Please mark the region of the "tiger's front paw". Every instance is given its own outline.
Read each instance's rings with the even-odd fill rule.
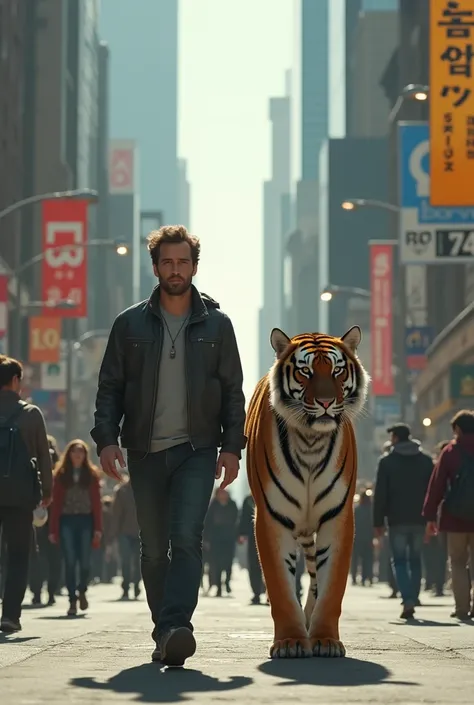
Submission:
[[[285,639],[275,640],[270,649],[270,656],[272,659],[285,658],[307,658],[312,656],[312,651],[309,639],[305,638],[287,638]]]
[[[324,638],[314,637],[310,639],[312,654],[314,657],[333,658],[340,658],[346,656],[346,650],[343,643],[339,640],[331,638]]]

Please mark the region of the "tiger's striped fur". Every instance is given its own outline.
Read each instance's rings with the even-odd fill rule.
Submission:
[[[300,335],[290,340],[279,328],[272,331],[271,342],[278,357],[267,375],[258,383],[250,402],[246,420],[248,480],[256,504],[255,525],[256,541],[269,597],[274,625],[274,641],[269,653],[274,658],[289,658],[310,656],[345,656],[345,648],[339,637],[339,621],[350,563],[354,532],[353,506],[357,469],[356,445],[353,422],[365,403],[369,378],[356,354],[361,337],[360,329],[355,325],[341,339],[317,333]],[[310,587],[304,611],[297,600],[295,588],[296,548],[299,543],[304,551],[310,580]]]

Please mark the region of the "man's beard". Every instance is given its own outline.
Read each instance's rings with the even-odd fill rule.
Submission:
[[[186,293],[190,288],[192,284],[192,276],[187,279],[178,279],[173,282],[160,277],[159,282],[161,289],[165,291],[168,295],[173,296],[180,296]]]

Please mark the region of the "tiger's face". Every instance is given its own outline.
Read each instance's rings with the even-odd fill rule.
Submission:
[[[278,329],[272,331],[271,340],[272,346],[277,354],[277,359],[270,372],[270,400],[273,408],[290,426],[326,433],[333,432],[345,417],[353,419],[362,408],[366,398],[369,378],[357,356],[356,351],[361,339],[360,327],[354,326],[341,339],[322,334],[303,334],[291,339]]]

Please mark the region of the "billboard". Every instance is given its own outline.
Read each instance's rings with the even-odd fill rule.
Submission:
[[[74,318],[87,317],[87,218],[88,200],[68,200],[54,199],[45,201],[42,205],[43,243],[42,276],[42,301],[49,304],[43,308],[43,315],[49,315]],[[75,307],[68,309],[53,308],[66,299],[74,302]]]
[[[472,208],[458,208],[436,207],[430,204],[430,148],[428,123],[400,122],[398,129],[400,187],[400,261],[404,264],[459,264],[474,263],[474,204]]]
[[[474,201],[472,186],[474,179],[474,90],[473,75],[474,53],[474,0],[463,0],[459,2],[448,2],[444,0],[430,0],[430,131],[431,153],[430,167],[431,187],[430,201],[432,206],[472,206]]]
[[[393,269],[393,246],[389,244],[370,244],[371,315],[371,361],[372,393],[376,396],[394,396],[394,383],[392,367],[393,363],[393,295],[392,291]]]

